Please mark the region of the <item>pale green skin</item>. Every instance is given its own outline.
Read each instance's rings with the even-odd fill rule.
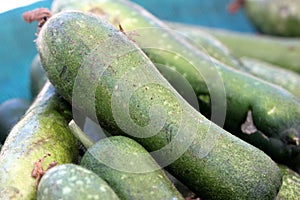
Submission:
[[[245,56],[262,60],[273,64],[286,69],[291,70],[299,74],[300,74],[300,40],[297,38],[280,37],[263,35],[247,33],[242,33],[231,31],[219,29],[203,27],[198,26],[198,28],[211,34],[214,36],[230,49],[233,55],[239,58]],[[186,30],[189,31],[188,26]]]
[[[280,86],[288,90],[289,91],[299,99],[300,99],[300,88],[299,90],[300,82],[300,75],[292,71],[284,69],[266,62],[264,62],[260,60],[247,57],[242,57],[241,60],[243,64],[242,70],[243,69],[249,73],[262,79]]]
[[[119,200],[118,196],[115,193],[108,184],[95,173],[78,165],[72,164],[63,164],[50,169],[42,178],[39,184],[37,195],[37,200],[56,200],[60,199],[71,200],[81,200],[85,199],[96,200]]]
[[[215,123],[223,127],[231,133],[261,149],[270,156],[277,162],[286,164],[300,171],[300,148],[289,141],[289,137],[296,138],[300,138],[300,101],[287,91],[252,76],[229,67],[209,56],[202,51],[196,48],[179,35],[174,33],[174,30],[168,28],[163,22],[156,18],[144,9],[129,1],[124,1],[120,0],[114,1],[97,0],[75,1],[74,0],[64,1],[57,0],[53,2],[52,9],[54,13],[64,10],[72,9],[92,12],[117,26],[121,24],[126,33],[138,44],[167,80],[171,83],[178,82],[177,78],[169,71],[176,71],[184,77],[193,89],[198,98],[201,112]],[[259,131],[254,134],[245,134],[241,129],[241,125],[245,122],[248,111],[252,111],[253,122]],[[130,35],[130,31],[135,31],[140,35],[138,36]],[[220,121],[219,116],[224,116],[226,122]],[[178,57],[173,51],[181,55]]]
[[[235,68],[240,69],[240,68],[242,64],[239,59],[234,56],[233,55],[229,49],[220,41],[215,37],[206,31],[201,29],[197,26],[172,22],[166,22],[168,26],[169,26],[173,29],[179,34],[185,37],[187,41],[202,51],[206,52],[209,55],[215,58],[221,62],[231,67]]]
[[[1,150],[0,159],[0,198],[17,199],[23,200],[25,199],[32,200],[36,199],[36,179],[30,176],[34,167],[34,162],[36,162],[48,153],[52,154],[44,160],[43,164],[44,170],[52,161],[57,161],[59,164],[75,162],[78,156],[78,149],[76,141],[72,134],[68,128],[68,120],[70,120],[71,114],[69,105],[56,94],[55,90],[51,84],[47,83],[35,101],[31,106],[24,116],[13,128],[10,133]]]
[[[275,37],[264,35],[240,33],[231,31],[225,31],[221,29],[199,27],[200,29],[208,32],[218,39],[230,49],[234,56],[240,57],[245,56],[257,58],[294,71],[300,73],[300,40],[296,38]],[[107,18],[112,22],[116,23],[121,22],[122,26],[128,26],[128,31],[142,27],[162,26],[157,22],[149,24],[149,20],[153,20],[154,17],[149,15],[145,10],[139,7],[133,6],[131,8],[125,7],[130,3],[119,3],[114,1],[92,0],[85,0],[81,1],[73,0],[64,1],[60,0],[54,0],[52,6],[52,10],[54,13],[68,9],[76,9],[84,11],[90,11],[97,12]],[[131,10],[138,14],[138,10],[142,10],[143,14],[139,14],[134,17],[139,17],[139,24],[136,23],[126,22],[126,18],[133,18],[130,16]],[[190,32],[190,27],[185,26],[179,29],[181,33],[185,29]],[[120,11],[120,13],[115,13],[116,9]],[[298,29],[298,25],[293,27]],[[278,0],[278,1],[285,2],[285,1]]]
[[[143,200],[155,200],[159,199],[172,200],[185,200],[182,196],[160,168],[155,161],[142,146],[133,140],[123,136],[114,136],[112,137],[106,138],[99,141],[86,151],[82,159],[80,165],[93,171],[106,181],[111,186],[121,199],[126,200],[136,199]],[[131,156],[133,153],[140,154],[144,154],[149,155],[140,160],[138,156],[137,157]],[[156,170],[142,173],[136,173],[139,171],[152,168]],[[107,163],[117,165],[115,166],[120,166],[120,169],[115,169],[111,166],[107,166]],[[135,173],[126,171],[130,166],[130,170],[135,171]],[[113,146],[118,149],[113,149],[112,146]],[[130,156],[126,156],[126,155],[130,154]],[[100,161],[104,159],[104,162]]]
[[[150,123],[149,109],[154,105],[162,105],[166,112],[164,116],[166,121],[162,129],[158,130],[156,135],[145,138],[139,138],[152,131],[139,130],[137,137],[132,137],[149,151],[153,151],[161,149],[178,137],[183,137],[181,141],[175,145],[168,145],[170,151],[155,158],[161,161],[167,160],[181,148],[185,147],[184,141],[192,140],[192,144],[187,149],[178,159],[167,167],[170,173],[183,182],[200,196],[209,199],[251,199],[259,197],[261,199],[274,199],[281,184],[281,173],[276,164],[265,154],[260,150],[235,137],[207,119],[189,105],[170,85],[158,71],[149,59],[127,36],[93,15],[86,14],[79,12],[63,12],[52,17],[43,27],[37,40],[37,45],[43,66],[48,75],[49,80],[54,84],[60,94],[74,106],[91,118],[95,119],[94,113],[101,124],[110,134],[126,134],[127,130],[134,133],[135,129],[131,123],[127,123],[128,117],[122,106],[129,106],[130,117],[137,127],[142,127]],[[128,102],[121,98],[119,102],[113,106],[113,95],[124,90],[124,82],[135,88]],[[80,84],[74,85],[76,77],[80,75],[79,66],[86,74],[82,78]],[[100,80],[97,71],[105,66],[109,66],[104,70]],[[77,95],[74,100],[73,88],[77,88]],[[182,134],[176,134],[179,128],[183,128]],[[121,106],[117,111],[117,116],[112,113],[116,111],[116,106]],[[91,109],[94,102],[96,113]],[[110,60],[111,64],[105,63],[106,59]],[[185,121],[181,126],[181,116]],[[126,81],[119,83],[123,77]],[[122,123],[122,131],[119,124]]]
[[[276,200],[299,200],[300,194],[300,175],[287,167],[282,165],[279,165],[280,168],[283,174],[283,176],[282,185],[278,194],[276,198]]]
[[[219,40],[211,35],[208,30],[203,28],[199,26],[194,26],[186,25],[178,23],[170,23],[169,21],[168,25],[187,36],[190,40],[188,41],[197,46],[200,44],[199,48],[203,48],[203,45],[209,45],[206,49],[209,54],[224,63],[226,63],[230,66],[242,71],[249,73],[255,76],[267,81],[278,85],[286,89],[299,98],[300,96],[300,90],[297,88],[300,84],[300,75],[290,70],[285,69],[280,66],[274,65],[270,63],[266,62],[261,59],[257,59],[245,56],[244,57],[236,58],[232,55],[231,51]],[[229,58],[232,62],[232,64],[226,62]],[[208,37],[203,38],[204,34],[208,34]],[[222,58],[226,55],[227,60]]]
[[[174,200],[179,199],[183,200],[184,199],[180,192],[173,186],[173,181],[169,180],[167,176],[149,153],[139,144],[135,141],[127,137],[121,136],[114,136],[102,139],[95,144],[93,142],[80,128],[73,120],[69,124],[70,129],[75,137],[82,143],[87,150],[82,159],[80,164],[85,167],[97,173],[98,175],[106,180],[118,194],[123,199],[154,199],[152,200],[161,199],[170,199]]]
[[[245,0],[244,10],[249,19],[256,28],[261,32],[265,34],[274,35],[289,37],[300,37],[300,32],[299,28],[300,24],[300,2],[296,0]]]

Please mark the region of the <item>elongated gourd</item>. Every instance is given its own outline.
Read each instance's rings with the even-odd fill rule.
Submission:
[[[52,6],[54,13],[62,10],[77,9],[92,12],[116,25],[120,25],[120,30],[136,43],[142,49],[168,81],[181,85],[180,81],[169,72],[175,71],[180,74],[185,78],[193,89],[200,103],[201,112],[207,117],[220,126],[246,141],[258,147],[268,154],[277,162],[287,164],[295,170],[300,170],[299,145],[296,144],[300,137],[300,104],[299,100],[287,91],[281,88],[245,73],[236,70],[225,65],[196,48],[187,42],[185,38],[176,33],[170,29],[161,21],[142,8],[132,2],[119,0],[112,1],[106,0],[93,0],[79,1],[73,0],[65,1],[55,0]],[[243,127],[248,124],[248,126],[254,128],[249,131]]]
[[[56,166],[47,171],[42,178],[38,188],[37,195],[37,200],[53,200],[64,199],[81,200],[86,199],[97,200],[101,199],[114,200],[119,200],[118,196],[115,193],[107,183],[96,174],[89,170],[82,167],[78,165],[72,164],[61,164],[63,165]]]
[[[242,64],[238,58],[234,56],[227,46],[225,45],[219,40],[207,31],[204,29],[199,28],[201,27],[184,24],[172,22],[164,22],[178,34],[184,36],[187,41],[194,46],[200,50],[205,52],[209,55],[215,58],[221,62],[231,67],[235,68],[240,69],[240,65]]]
[[[145,54],[123,33],[94,15],[75,11],[57,13],[45,23],[37,39],[37,46],[42,63],[49,79],[57,89],[60,94],[75,107],[92,119],[97,120],[110,134],[118,134],[122,133],[136,140],[147,149],[161,166],[166,166],[170,173],[176,177],[204,198],[211,199],[274,199],[281,184],[281,174],[276,164],[265,154],[260,150],[246,143],[222,129],[207,119],[189,105],[164,78]]]
[[[172,183],[166,176],[148,152],[139,144],[133,140],[123,136],[113,136],[113,137],[102,139],[89,148],[82,158],[80,165],[93,171],[105,180],[106,180],[116,192],[120,198],[125,200],[140,199],[157,200],[155,199],[185,200]]]
[[[201,26],[193,26],[176,23],[168,23],[172,28],[178,31],[189,34],[191,38],[198,37],[197,34],[198,29],[212,35],[222,42],[231,52],[235,56],[239,58],[244,56],[258,59],[298,73],[300,73],[300,60],[298,55],[300,54],[300,42],[299,38],[280,37],[267,35],[263,35],[250,33],[242,33],[234,31],[227,30],[214,28],[210,28]]]
[[[161,199],[184,200],[182,196],[160,167],[146,150],[137,142],[127,137],[121,136],[114,136],[102,139],[95,143],[81,130],[76,123],[72,120],[69,124],[70,129],[75,137],[82,143],[87,150],[81,160],[80,165],[93,171],[109,183],[121,199],[143,199],[152,200]]]
[[[234,57],[229,49],[219,40],[211,35],[208,30],[202,27],[196,26],[186,25],[178,23],[169,23],[168,24],[177,31],[185,35],[190,39],[189,42],[199,48],[203,48],[205,46],[209,54],[224,63],[227,63],[226,60],[222,59],[225,56],[229,57],[231,61],[236,61],[237,65],[228,63],[232,67],[241,71],[249,73],[257,77],[280,86],[284,88],[290,92],[294,95],[299,98],[300,96],[300,92],[298,88],[297,88],[300,83],[300,76],[295,72],[291,70],[286,69],[280,66],[272,64],[261,59],[253,58],[245,56],[238,58]],[[204,33],[210,36],[209,39],[205,40]],[[249,49],[246,46],[245,49]]]
[[[280,168],[283,174],[282,185],[278,194],[276,198],[276,200],[298,200],[300,196],[300,175],[289,168],[283,165],[279,165]]]
[[[282,87],[289,91],[299,99],[300,99],[300,92],[299,88],[300,82],[300,75],[292,71],[284,69],[275,65],[256,59],[247,57],[242,57],[241,60],[243,64],[243,65],[242,69],[251,74],[267,81],[273,83]]]
[[[300,24],[300,2],[293,0],[261,0],[257,1],[249,0],[245,0],[244,8],[246,15],[255,27],[261,32],[265,34],[282,36],[289,37],[300,37],[300,32],[299,28]]]
[[[17,200],[32,199],[36,199],[36,179],[32,177],[32,172],[35,166],[34,163],[47,154],[51,155],[43,161],[43,168],[46,169],[49,164],[55,161],[59,164],[76,162],[78,158],[78,147],[75,138],[68,128],[68,122],[72,117],[70,105],[58,95],[52,85],[48,81],[33,104],[30,107],[23,117],[13,128],[10,132],[1,150],[0,157],[0,199],[12,199]]]

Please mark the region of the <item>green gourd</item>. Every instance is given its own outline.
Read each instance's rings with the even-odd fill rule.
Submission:
[[[76,108],[95,121],[99,120],[100,125],[113,135],[125,134],[135,140],[148,150],[159,164],[166,167],[168,171],[202,197],[209,199],[274,199],[281,184],[281,173],[276,164],[262,151],[230,134],[203,116],[185,101],[158,71],[154,65],[138,46],[123,33],[95,15],[76,11],[57,13],[45,23],[37,39],[37,46],[43,67],[47,73],[49,79],[61,95]]]
[[[49,164],[55,161],[59,164],[68,163],[75,163],[78,159],[78,146],[75,138],[70,131],[68,127],[68,123],[72,116],[70,105],[57,94],[53,86],[48,81],[34,102],[29,108],[22,119],[12,128],[1,150],[0,157],[0,184],[0,199],[18,199],[22,200],[27,199],[29,200],[36,199],[36,179],[32,177],[32,173],[35,168],[34,162],[36,162],[44,156],[49,154],[52,155],[44,159],[43,168],[45,170]]]

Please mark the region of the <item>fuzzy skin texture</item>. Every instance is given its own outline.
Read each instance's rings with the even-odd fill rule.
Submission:
[[[109,183],[121,199],[127,200],[136,199],[152,200],[160,199],[185,200],[182,196],[171,182],[150,155],[140,144],[129,138],[122,136],[115,136],[107,138],[101,140],[95,144],[85,153],[80,164],[82,166],[93,171]],[[140,154],[147,155],[144,157],[139,157]]]
[[[64,101],[55,91],[52,85],[48,82],[24,116],[13,128],[10,133],[1,150],[0,157],[0,184],[0,198],[17,200],[32,199],[36,199],[36,180],[31,175],[34,168],[34,164],[46,154],[50,153],[51,155],[44,160],[43,165],[44,169],[46,169],[50,162],[56,161],[60,164],[67,163],[76,162],[78,155],[78,149],[76,141],[74,137],[68,128],[68,121],[71,117],[70,107],[68,103]]]
[[[262,80],[227,66],[196,48],[161,21],[144,9],[133,2],[120,0],[113,1],[101,0],[87,0],[81,1],[71,0],[65,1],[57,0],[53,2],[52,9],[54,13],[63,10],[75,9],[93,13],[116,26],[120,25],[128,37],[134,40],[156,66],[163,75],[170,82],[180,83],[176,77],[169,72],[173,70],[182,75],[193,89],[199,102],[200,111],[209,119],[234,135],[259,148],[265,152],[275,161],[281,163],[286,164],[296,170],[300,170],[300,155],[298,147],[289,142],[290,135],[295,138],[300,138],[300,101],[287,91],[281,88],[277,87]],[[256,127],[259,130],[253,134],[244,133],[241,127],[245,121],[249,110],[253,114],[253,123]],[[132,36],[131,32],[137,32],[137,36]],[[225,118],[225,122],[221,121]],[[177,90],[176,85],[173,85]]]
[[[77,165],[71,164],[64,164],[55,167],[46,172],[46,173],[42,178],[38,189],[37,196],[37,200],[51,200],[64,199],[81,200],[85,199],[96,200],[106,199],[113,200],[119,200],[118,196],[115,193],[107,183],[97,175],[91,171]]]
[[[112,134],[125,134],[132,137],[141,144],[149,151],[159,150],[167,145],[168,149],[162,154],[156,155],[156,160],[160,163],[175,157],[176,161],[166,167],[176,177],[204,198],[213,199],[251,199],[259,197],[261,199],[274,199],[281,184],[281,173],[276,164],[265,154],[260,150],[246,143],[212,123],[189,105],[164,78],[145,54],[123,33],[117,30],[112,26],[94,15],[75,11],[68,11],[54,15],[43,27],[37,40],[37,44],[41,60],[49,79],[61,94],[78,109],[93,119],[97,118],[100,124]],[[156,115],[159,110],[164,110],[164,114]],[[151,110],[151,108],[160,105],[159,109]],[[183,154],[176,154],[184,149]],[[157,116],[151,119],[151,115]],[[156,134],[152,135],[154,130]]]
[[[246,0],[244,5],[245,9],[245,12],[249,19],[256,28],[261,32],[265,34],[282,36],[289,37],[300,37],[300,32],[299,28],[300,24],[300,5],[299,1],[291,0],[262,0],[256,1],[250,0]]]

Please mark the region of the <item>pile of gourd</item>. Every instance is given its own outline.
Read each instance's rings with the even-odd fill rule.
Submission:
[[[31,84],[33,103],[13,101],[11,106],[8,101],[0,106],[0,122],[2,147],[0,157],[0,199],[137,199],[230,199],[300,199],[300,191],[300,74],[300,41],[297,37],[291,38],[275,36],[243,34],[162,21],[134,3],[124,0],[53,0],[51,15],[40,28],[36,41],[38,54],[32,64]],[[284,16],[276,16],[286,20],[276,20],[278,27],[271,25],[276,12],[273,8],[276,1],[245,1],[245,8],[249,16],[258,26],[260,31],[288,36],[299,36],[298,17],[293,15],[295,6],[300,8],[300,2],[289,10],[289,4],[284,4]],[[261,20],[258,13],[262,11],[267,16],[269,6],[273,19],[266,16]],[[9,122],[4,119],[14,114]],[[270,28],[279,28],[275,32]]]

